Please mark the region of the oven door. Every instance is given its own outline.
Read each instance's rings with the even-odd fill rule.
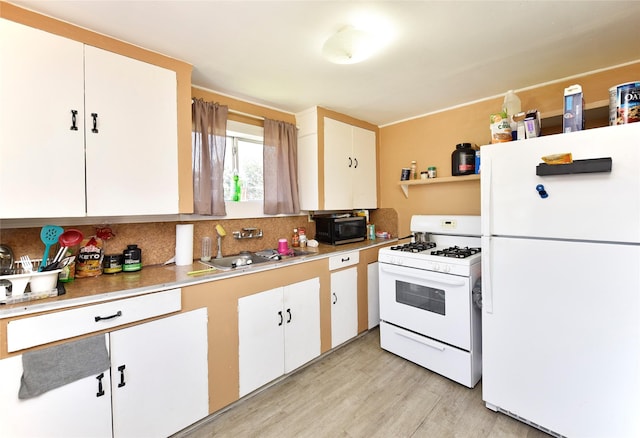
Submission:
[[[471,290],[469,278],[384,263],[379,263],[380,319],[389,323],[457,347],[470,352],[471,314]]]

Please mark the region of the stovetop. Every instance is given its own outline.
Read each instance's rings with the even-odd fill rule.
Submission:
[[[379,261],[383,263],[451,274],[465,276],[478,271],[481,259],[480,216],[423,216],[415,215],[411,219],[412,232],[418,242],[403,243],[380,249],[379,254]]]
[[[461,259],[466,258],[481,252],[481,247],[470,247],[466,246],[462,247],[456,245],[447,247],[436,248],[437,244],[434,242],[416,242],[414,243],[409,243],[393,246],[388,249],[394,251],[414,253],[423,253],[424,255],[428,255]]]

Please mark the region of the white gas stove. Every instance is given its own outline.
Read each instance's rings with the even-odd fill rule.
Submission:
[[[475,386],[481,375],[481,338],[480,309],[474,302],[473,287],[478,281],[481,271],[480,216],[452,216],[419,215],[411,217],[412,242],[384,248],[379,251],[380,334],[381,347],[469,387]]]

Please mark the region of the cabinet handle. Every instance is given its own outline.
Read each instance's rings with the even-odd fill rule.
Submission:
[[[99,374],[96,378],[98,381],[98,392],[96,393],[96,397],[100,397],[104,395],[105,394],[102,383],[102,379],[104,378],[104,373]]]
[[[112,315],[104,317],[98,316],[97,316],[94,318],[96,323],[97,322],[103,320],[107,320],[122,316],[122,312],[120,311],[118,311],[118,312]]]
[[[358,166],[358,162],[357,158],[354,158],[355,164],[354,168],[357,168]]]
[[[348,258],[341,258],[342,263],[343,262],[346,262],[350,260],[350,257],[346,257]]]
[[[97,128],[97,122],[98,114],[96,113],[91,113],[91,116],[93,120],[93,127],[91,131],[94,133],[98,133],[99,132]]]
[[[353,161],[351,157],[348,157],[349,161],[349,166],[347,167],[351,168],[353,164]]]
[[[278,311],[278,315],[280,316],[280,320],[278,326],[282,326],[284,321],[283,316],[283,315],[282,311]]]
[[[70,130],[72,130],[77,131],[78,129],[77,125],[77,121],[76,117],[78,113],[78,111],[76,110],[71,110],[72,116],[72,126],[71,124]]]
[[[290,323],[292,319],[292,314],[290,309],[287,309],[288,318],[287,323]]]
[[[120,382],[118,385],[119,388],[124,386],[126,385],[124,377],[124,371],[126,367],[125,365],[122,365],[117,368],[120,373]]]
[[[334,300],[332,304],[336,304],[338,299],[336,294],[334,293],[332,293],[332,294],[334,298]]]

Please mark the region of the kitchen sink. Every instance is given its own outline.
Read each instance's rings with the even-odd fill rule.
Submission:
[[[305,256],[306,255],[313,254],[313,252],[299,249],[295,248],[290,248],[288,254],[279,254],[277,250],[273,249],[269,249],[261,251],[255,252],[256,255],[276,260],[285,259],[293,257]]]
[[[276,263],[283,260],[289,260],[298,257],[314,254],[314,252],[291,248],[289,253],[285,255],[279,254],[277,250],[271,249],[260,251],[254,253],[250,252],[242,252],[236,255],[227,256],[220,258],[215,258],[203,263],[221,270],[229,270],[237,268],[245,268],[266,263]]]
[[[212,259],[207,262],[202,262],[208,265],[212,266],[221,270],[228,270],[236,268],[247,267],[254,265],[266,263],[275,261],[269,258],[252,253],[241,253],[241,254]]]

